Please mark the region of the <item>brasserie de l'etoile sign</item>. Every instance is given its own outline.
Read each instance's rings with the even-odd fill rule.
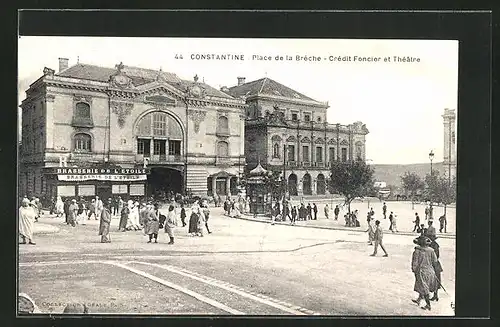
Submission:
[[[55,173],[60,181],[86,181],[90,180],[107,181],[121,181],[121,182],[146,180],[149,173],[149,169],[143,168],[72,168],[55,168]]]

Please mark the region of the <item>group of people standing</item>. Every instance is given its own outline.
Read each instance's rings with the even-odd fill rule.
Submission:
[[[419,306],[422,299],[424,299],[426,304],[422,309],[431,310],[430,301],[439,301],[438,290],[442,288],[441,279],[441,274],[443,270],[442,266],[439,260],[440,256],[439,245],[436,241],[437,237],[435,228],[433,226],[432,220],[428,221],[429,226],[421,231],[421,235],[412,242],[417,245],[414,250],[412,257],[412,271],[415,276],[414,292],[415,290],[418,294],[418,298],[411,300]],[[431,293],[433,293],[433,297],[429,298]]]

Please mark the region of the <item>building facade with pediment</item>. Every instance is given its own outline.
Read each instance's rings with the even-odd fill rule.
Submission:
[[[237,86],[223,89],[229,94],[236,98],[244,99],[248,106],[246,110],[245,139],[245,154],[247,162],[247,171],[256,167],[259,161],[267,170],[283,171],[288,182],[288,190],[291,196],[304,195],[320,195],[328,193],[327,180],[330,175],[329,171],[331,163],[335,161],[345,162],[358,159],[366,160],[365,153],[368,130],[364,124],[358,121],[348,125],[332,124],[327,122],[327,115],[328,103],[319,102],[267,77],[247,83],[240,76]]]
[[[139,197],[164,191],[176,193],[191,192],[196,195],[205,196],[214,192],[223,195],[237,192],[237,179],[245,167],[244,138],[245,103],[198,80],[197,75],[191,82],[168,72],[126,66],[120,63],[114,69],[78,63],[68,68],[68,59],[61,59],[58,73],[46,67],[42,76],[32,84],[26,92],[26,98],[22,103],[22,141],[19,178],[20,194],[56,196],[93,196],[101,194],[105,197],[113,195],[135,196]]]

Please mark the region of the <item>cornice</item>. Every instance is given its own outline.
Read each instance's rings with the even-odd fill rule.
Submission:
[[[298,99],[293,99],[282,97],[258,93],[259,94],[251,95],[247,97],[246,96],[246,101],[259,100],[269,100],[279,102],[283,102],[300,105],[304,105],[321,108],[326,108],[324,109],[330,108],[328,104],[310,100]]]

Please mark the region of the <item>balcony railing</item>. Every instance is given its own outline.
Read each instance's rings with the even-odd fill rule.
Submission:
[[[184,163],[184,156],[180,155],[169,155],[165,154],[157,155],[149,155],[137,154],[136,157],[136,161],[141,163],[144,162],[144,158],[148,158],[148,162],[151,163]]]

